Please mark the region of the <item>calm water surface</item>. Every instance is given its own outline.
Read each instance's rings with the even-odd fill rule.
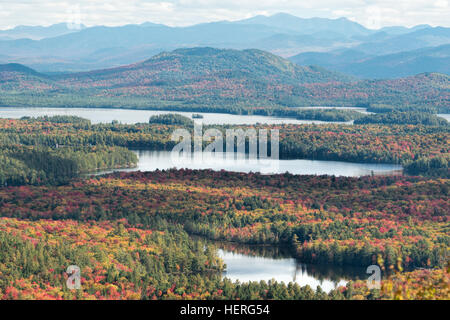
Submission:
[[[308,124],[312,123],[321,124],[330,122],[302,120],[285,118],[249,115],[237,115],[218,113],[184,112],[172,111],[135,110],[129,109],[113,109],[91,108],[0,108],[0,118],[12,118],[17,119],[26,116],[32,117],[60,115],[70,115],[77,116],[91,120],[92,123],[109,123],[115,120],[125,124],[146,123],[151,116],[163,114],[180,114],[185,116],[191,118],[193,113],[203,115],[202,123],[207,125],[214,124],[220,125],[224,124],[235,125],[252,125],[257,123],[272,124]]]
[[[109,123],[115,120],[125,124],[131,124],[147,122],[151,116],[160,114],[175,113],[191,118],[193,113],[203,115],[202,123],[208,125],[210,124],[251,125],[258,123],[271,124],[325,124],[330,122],[305,120],[299,120],[287,118],[247,115],[237,115],[218,113],[184,112],[174,111],[161,111],[143,110],[121,109],[89,108],[22,108],[0,107],[0,118],[10,118],[17,119],[26,116],[33,117],[59,115],[72,115],[82,117],[91,120],[92,123]],[[365,108],[353,107],[299,107],[299,109],[330,109],[353,110],[366,114],[370,114]],[[450,114],[437,114],[449,121],[450,121]],[[352,120],[344,123],[347,124],[352,124]],[[331,122],[332,123],[343,123],[341,122]]]
[[[226,265],[226,270],[222,276],[235,281],[245,282],[252,281],[268,281],[274,279],[279,282],[289,283],[290,282],[295,282],[302,286],[308,285],[315,290],[319,285],[326,293],[339,286],[344,285],[350,280],[367,279],[365,268],[351,267],[348,266],[344,267],[329,265],[317,265],[305,264],[292,257],[291,253],[287,250],[280,247],[266,246],[252,246],[232,243],[209,241],[218,248],[217,252]]]
[[[265,174],[274,173],[283,173],[288,172],[294,174],[330,175],[341,176],[359,176],[375,174],[400,174],[402,169],[401,165],[385,164],[370,164],[343,162],[337,161],[301,160],[239,159],[227,159],[225,154],[210,155],[212,154],[196,155],[189,157],[167,151],[134,150],[140,160],[136,168],[131,168],[101,171],[96,174],[109,173],[115,171],[151,171],[175,168],[200,169],[211,169],[217,171],[224,170],[238,172],[260,172]]]

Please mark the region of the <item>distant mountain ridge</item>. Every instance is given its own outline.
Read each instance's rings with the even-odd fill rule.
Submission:
[[[450,28],[438,27],[432,28],[425,28],[413,31],[413,32],[385,38],[380,41],[369,41],[354,47],[355,50],[362,51],[367,53],[379,55],[395,53],[406,51],[415,50],[422,48],[450,44]]]
[[[415,50],[427,47],[450,44],[449,28],[434,28],[424,25],[411,28],[399,27],[389,27],[376,30],[370,30],[359,24],[344,18],[333,19],[317,18],[304,19],[283,13],[268,16],[259,16],[238,21],[224,21],[205,23],[184,27],[171,27],[149,22],[138,25],[129,25],[114,27],[99,26],[84,28],[79,31],[67,33],[45,38],[38,41],[29,39],[1,40],[2,35],[0,31],[0,61],[6,63],[11,62],[24,64],[42,72],[75,72],[114,67],[130,64],[160,53],[180,48],[201,47],[210,47],[234,49],[260,49],[285,57],[293,56],[306,52],[333,52],[337,50],[352,49],[371,55],[384,55],[407,50]],[[61,24],[60,28],[67,28],[66,24]],[[3,37],[9,36],[4,33]]]
[[[243,24],[247,24],[262,25],[285,29],[294,31],[299,34],[313,34],[323,32],[330,32],[346,34],[351,36],[360,35],[368,35],[374,32],[357,23],[349,20],[346,18],[331,19],[321,18],[310,18],[306,19],[297,17],[286,13],[279,13],[271,16],[266,16],[260,15],[248,19],[237,21],[234,23]]]
[[[0,30],[0,39],[7,39],[11,40],[20,39],[25,39],[40,40],[46,38],[55,37],[63,35],[70,33],[77,32],[86,28],[87,27],[81,24],[73,27],[68,23],[59,23],[47,27],[41,26],[18,26],[14,28],[6,30]]]
[[[313,52],[303,53],[290,58],[290,60],[300,65],[317,65],[332,70],[345,73],[362,78],[376,78],[380,79],[399,78],[426,72],[437,72],[450,75],[450,44],[440,46],[424,48],[408,51],[379,56],[352,49],[321,53]]]
[[[274,107],[296,107],[316,105],[333,106],[352,106],[358,103],[382,103],[402,105],[410,104],[415,105],[449,106],[450,96],[450,77],[442,74],[434,73],[425,73],[397,80],[361,81],[341,73],[329,71],[321,67],[309,66],[299,66],[281,57],[257,49],[245,50],[219,49],[208,47],[196,47],[179,49],[159,54],[141,62],[120,67],[86,72],[46,76],[30,72],[28,68],[14,67],[12,71],[2,65],[0,69],[0,89],[0,105],[87,106],[114,107],[160,108],[169,107],[179,110],[218,111],[227,112],[239,110],[267,110]]]

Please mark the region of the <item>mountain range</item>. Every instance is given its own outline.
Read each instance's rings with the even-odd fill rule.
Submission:
[[[0,32],[0,38],[10,40],[0,40],[0,63],[21,63],[45,73],[86,71],[96,69],[116,67],[146,60],[150,56],[180,48],[209,47],[236,49],[259,49],[285,57],[292,57],[292,61],[300,63],[307,57],[312,57],[316,65],[339,71],[345,70],[340,62],[332,65],[325,59],[319,59],[326,53],[334,58],[354,51],[357,56],[357,60],[346,59],[344,67],[351,63],[350,74],[365,78],[395,78],[417,74],[415,67],[397,67],[405,63],[414,64],[414,54],[423,55],[419,50],[441,50],[438,54],[442,60],[429,62],[423,65],[434,65],[432,69],[419,69],[424,72],[437,72],[446,73],[450,64],[447,53],[439,48],[450,44],[450,28],[422,25],[411,28],[399,27],[389,27],[376,30],[372,30],[345,18],[333,19],[317,18],[305,19],[287,14],[281,13],[270,16],[258,16],[248,19],[233,22],[225,21],[206,23],[185,27],[171,27],[159,24],[149,23],[111,27],[100,26],[90,27],[81,26],[80,30],[73,30],[62,24],[46,27],[20,27]],[[379,62],[368,61],[369,67],[359,67],[360,62],[382,56],[387,62],[381,64],[385,70],[382,74],[372,65]],[[425,57],[436,57],[433,52]],[[392,68],[390,61],[391,57],[394,62]],[[17,39],[21,35],[25,38]]]
[[[354,77],[315,66],[300,66],[286,59],[267,52],[255,49],[240,50],[205,47],[193,47],[160,53],[144,61],[119,67],[86,72],[46,75],[19,64],[0,65],[0,105],[5,106],[107,107],[160,108],[183,110],[234,112],[245,109],[253,111],[273,107],[296,107],[316,105],[330,106],[352,106],[359,103],[382,103],[398,105],[425,105],[437,107],[448,108],[450,99],[450,76],[437,73],[426,73],[394,80],[359,80]]]
[[[437,72],[450,74],[450,44],[434,47],[430,47],[384,55],[376,55],[355,49],[347,49],[321,53],[313,52],[301,53],[288,59],[300,65],[318,65],[336,71],[342,72],[362,78],[397,78],[427,72]]]
[[[25,39],[40,40],[46,38],[55,37],[75,32],[77,32],[86,28],[86,26],[82,25],[73,26],[68,23],[60,23],[49,26],[18,26],[14,28],[7,30],[0,30],[0,40],[8,40]]]

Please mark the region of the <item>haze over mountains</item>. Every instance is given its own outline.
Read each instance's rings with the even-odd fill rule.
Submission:
[[[73,27],[66,23],[59,23],[47,27],[43,26],[18,26],[12,29],[6,30],[0,30],[0,40],[8,40],[25,39],[40,40],[46,38],[59,36],[75,32],[77,32],[86,28],[84,25],[78,25]]]
[[[413,28],[393,27],[371,30],[345,18],[335,19],[314,18],[304,19],[286,14],[277,14],[269,17],[259,16],[244,20],[231,22],[224,21],[208,23],[185,27],[169,27],[164,25],[149,23],[116,27],[89,27],[76,31],[57,25],[47,28],[38,27],[20,28],[0,32],[0,38],[16,38],[22,34],[29,39],[0,40],[0,63],[20,63],[42,72],[86,71],[125,65],[145,60],[156,54],[181,48],[200,47],[204,46],[220,48],[247,49],[260,49],[285,57],[291,57],[292,61],[304,65],[315,65],[365,78],[395,78],[414,75],[421,72],[433,72],[448,73],[450,62],[449,46],[450,42],[450,28],[436,27],[421,25]]]
[[[416,50],[406,51],[382,55],[376,55],[355,49],[344,49],[321,53],[315,52],[309,52],[300,54],[289,58],[292,61],[301,65],[319,65],[329,69],[347,73],[362,78],[393,78],[409,76],[425,72],[437,72],[450,74],[450,44],[440,46],[423,48]]]

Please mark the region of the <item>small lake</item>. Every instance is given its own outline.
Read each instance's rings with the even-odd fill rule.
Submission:
[[[134,150],[139,159],[138,164],[136,168],[131,168],[101,171],[96,174],[103,174],[115,171],[123,171],[127,172],[136,171],[146,171],[165,170],[173,168],[200,169],[211,169],[217,171],[224,170],[238,172],[258,172],[266,174],[276,174],[288,172],[294,174],[349,176],[355,177],[374,174],[376,175],[401,174],[402,166],[390,164],[373,164],[357,163],[334,161],[308,160],[283,160],[261,159],[228,159],[225,153],[212,153],[195,154],[190,157],[184,156],[181,154],[164,151]]]
[[[92,124],[101,123],[111,123],[114,119],[124,124],[147,123],[151,116],[163,114],[180,114],[185,116],[191,118],[193,114],[201,114],[204,119],[197,119],[206,125],[216,124],[221,125],[225,124],[232,125],[253,125],[258,123],[265,124],[318,124],[331,123],[322,121],[299,120],[288,118],[275,117],[251,115],[238,115],[219,113],[185,112],[173,111],[160,111],[144,110],[122,109],[88,108],[11,108],[0,107],[0,118],[7,118],[18,119],[24,116],[34,117],[60,115],[68,115],[77,116],[91,120]],[[346,122],[348,125],[352,122]]]
[[[286,249],[275,246],[255,246],[233,243],[210,241],[206,241],[217,247],[217,254],[223,260],[226,265],[226,270],[222,276],[234,281],[246,282],[253,281],[268,281],[274,279],[278,282],[283,282],[287,284],[290,282],[295,282],[302,286],[309,285],[314,291],[319,285],[324,291],[328,292],[337,287],[346,285],[350,280],[360,280],[367,279],[366,268],[358,267],[327,265],[319,265],[305,264],[292,257],[291,253]]]
[[[450,122],[450,114],[438,114],[436,115],[445,119]]]

